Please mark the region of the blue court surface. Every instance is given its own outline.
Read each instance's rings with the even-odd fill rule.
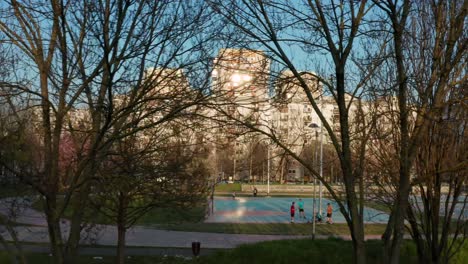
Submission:
[[[312,214],[313,198],[302,198],[304,205],[304,209],[307,219],[299,219],[299,211],[297,205],[299,198],[285,197],[237,197],[234,199],[227,197],[215,197],[214,204],[214,214],[209,216],[205,222],[220,223],[290,223],[290,215],[289,210],[292,202],[296,202],[296,207],[295,222],[298,223],[310,221]],[[388,220],[388,214],[371,208],[366,207],[364,219],[365,223],[386,223]],[[333,210],[332,218],[334,223],[345,223],[345,219],[339,210],[336,203],[327,199],[322,199],[322,211],[323,219],[326,220],[326,208],[328,203],[332,204]],[[318,199],[316,199],[316,210],[318,210]]]

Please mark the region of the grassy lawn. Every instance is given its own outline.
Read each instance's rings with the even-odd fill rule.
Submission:
[[[185,209],[169,208],[165,209],[159,208],[155,208],[151,210],[141,218],[140,218],[136,224],[139,225],[165,224],[170,223],[174,224],[189,223],[196,223],[204,220],[205,208],[196,207],[195,208]]]
[[[184,209],[174,208],[154,208],[149,211],[139,219],[136,223],[136,225],[146,225],[169,224],[177,224],[189,222],[194,223],[202,221],[204,218],[205,209],[201,207],[195,207],[193,208]],[[98,224],[115,224],[110,219],[106,217],[102,214],[91,208],[87,208],[86,215],[88,216],[88,220]],[[38,200],[33,203],[32,207],[39,211],[43,211],[43,206],[42,201]],[[72,210],[66,209],[64,213],[64,218],[70,218],[72,214]]]
[[[28,186],[21,184],[11,184],[5,185],[7,184],[3,185],[0,185],[0,198],[12,197],[27,196],[32,195],[35,193],[33,189],[29,186]]]
[[[231,250],[217,252],[209,256],[201,257],[193,262],[198,263],[223,263],[234,264],[249,263],[249,264],[262,263],[274,264],[286,263],[352,263],[352,242],[338,239],[318,240],[315,241],[307,239],[305,240],[294,240],[272,241],[249,245],[244,245]],[[377,240],[367,241],[367,263],[384,263],[381,257],[382,253],[382,242]],[[404,264],[417,263],[416,246],[410,241],[405,241],[402,246],[401,251],[400,263]],[[450,262],[454,264],[464,264],[468,256],[468,245],[465,244],[463,249],[459,251],[458,255]]]
[[[381,211],[386,213],[389,214],[391,213],[391,211],[388,206],[385,205],[381,203],[373,201],[366,201],[365,204],[366,207],[373,208],[373,209]]]
[[[163,224],[153,226],[162,229],[182,231],[203,232],[239,234],[256,234],[279,235],[311,235],[312,231],[312,224],[301,224],[265,223],[261,224],[245,223],[183,223],[179,224]],[[316,224],[316,234],[321,235],[349,235],[349,230],[346,224],[335,224],[331,225],[325,224]],[[385,225],[379,224],[367,224],[365,229],[366,234],[377,234],[379,235],[383,233],[385,229]]]
[[[286,263],[352,263],[352,243],[349,241],[345,241],[337,239],[319,240],[314,241],[309,239],[305,240],[293,240],[264,242],[253,245],[244,245],[232,250],[224,252],[218,252],[210,256],[200,258],[197,263],[240,263]],[[382,246],[380,241],[370,241],[366,243],[368,248],[367,255],[368,263],[382,263],[381,255]],[[401,263],[416,263],[416,252],[411,244],[405,245],[402,250]]]
[[[126,260],[130,264],[137,263],[147,264],[154,263],[166,263],[170,264],[189,263],[237,264],[250,263],[248,264],[263,263],[271,264],[290,263],[352,263],[352,242],[338,239],[318,240],[315,241],[307,239],[305,240],[289,240],[264,242],[256,244],[246,245],[230,250],[217,251],[213,254],[193,259],[189,259],[177,257],[147,256],[132,256]],[[367,263],[382,263],[381,252],[383,244],[379,241],[376,240],[367,242]],[[404,264],[417,263],[416,249],[414,244],[410,241],[406,241],[402,244],[400,263]],[[114,263],[115,257],[104,257],[101,259],[95,259],[91,256],[79,256],[79,263]],[[41,264],[50,263],[51,257],[45,254],[34,253],[27,256],[32,263]],[[458,255],[450,262],[454,264],[462,264],[468,257],[468,247],[466,244],[463,249],[459,251]],[[6,253],[0,251],[0,263],[8,263],[8,259]]]
[[[152,256],[132,256],[126,259],[126,263],[131,264],[142,264],[165,263],[170,264],[189,263],[193,263],[191,259],[185,260],[184,258],[174,257]],[[77,263],[84,264],[91,264],[95,263],[104,264],[112,264],[116,263],[116,257],[107,256],[96,258],[93,256],[79,256]],[[52,258],[48,254],[38,253],[32,253],[27,255],[28,263],[41,264],[47,264],[52,263]],[[11,263],[11,260],[5,252],[0,251],[0,263]]]
[[[228,183],[226,184],[220,184],[216,185],[215,190],[217,192],[240,192],[241,190],[241,184],[239,183]]]

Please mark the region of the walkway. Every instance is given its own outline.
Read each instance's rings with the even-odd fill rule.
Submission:
[[[191,248],[159,248],[155,247],[147,248],[131,247],[127,247],[124,253],[128,256],[171,256],[186,257],[190,258],[194,256],[193,255]],[[87,246],[81,246],[78,251],[80,255],[84,255],[100,257],[107,256],[117,256],[117,247]],[[50,248],[47,244],[41,245],[27,244],[23,244],[21,249],[25,252],[32,253],[43,253],[50,254]],[[199,255],[209,255],[215,252],[223,249],[214,249],[202,248]],[[0,252],[4,249],[0,244]]]

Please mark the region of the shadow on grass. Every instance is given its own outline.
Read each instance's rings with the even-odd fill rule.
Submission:
[[[260,263],[331,263],[352,263],[353,259],[352,242],[338,239],[316,240],[297,240],[275,241],[259,243],[254,245],[245,245],[229,251],[222,252],[218,252],[213,255],[199,258],[195,263],[230,263],[234,264],[247,263],[251,264]],[[381,253],[382,245],[380,241],[367,241],[367,263],[382,263]],[[401,263],[417,263],[416,252],[413,244],[409,242],[405,242],[402,249]]]

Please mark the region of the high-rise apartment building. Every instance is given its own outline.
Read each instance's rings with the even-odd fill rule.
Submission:
[[[259,125],[265,124],[267,121],[265,115],[266,109],[269,105],[270,60],[263,51],[243,49],[230,49],[221,49],[213,62],[212,79],[212,89],[213,95],[220,108],[228,115],[237,119]],[[226,144],[226,148],[232,150],[232,175],[234,180],[245,178],[247,174],[251,174],[251,170],[245,162],[245,158],[252,149],[252,145],[257,144],[258,139],[241,136],[246,129],[246,127],[227,122],[227,125],[221,127],[217,133],[221,138],[222,144]]]
[[[263,51],[240,49],[221,49],[213,63],[212,80],[213,91],[224,100],[227,100],[241,106],[249,104],[263,102],[268,99],[268,94],[270,70],[270,61]]]

